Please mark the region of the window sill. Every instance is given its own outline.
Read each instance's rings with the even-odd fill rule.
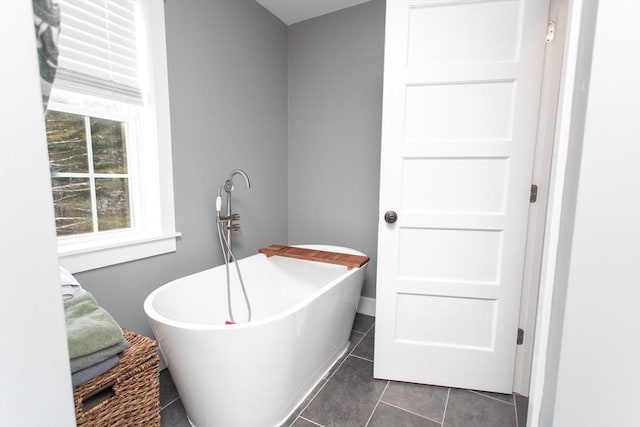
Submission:
[[[58,242],[58,253],[60,265],[73,273],[85,271],[141,259],[176,251],[176,240],[181,234],[176,232],[163,234],[137,234],[128,233],[118,234],[89,241]]]

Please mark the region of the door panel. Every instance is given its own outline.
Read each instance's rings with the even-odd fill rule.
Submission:
[[[518,315],[526,233],[529,194],[549,1],[542,0],[456,1],[400,0],[387,2],[381,172],[380,211],[398,211],[398,222],[391,224],[379,221],[377,315],[374,377],[510,393],[512,386]]]
[[[412,157],[403,161],[401,210],[408,212],[451,213],[466,213],[470,212],[499,214],[504,212],[505,200],[504,184],[508,170],[508,160],[503,158],[418,158]],[[422,197],[414,197],[418,193]]]
[[[462,5],[458,2],[433,2],[425,8],[418,2],[413,2],[416,7],[409,12],[408,63],[409,67],[439,63],[481,63],[516,60],[518,51],[518,37],[520,18],[520,4],[513,2],[478,2]],[[462,27],[466,31],[459,31]]]
[[[459,83],[421,84],[407,87],[406,94],[405,138],[419,141],[438,140],[453,142],[463,140],[468,142],[488,140],[506,140],[511,133],[512,124],[514,89],[514,81],[493,81],[480,83]]]

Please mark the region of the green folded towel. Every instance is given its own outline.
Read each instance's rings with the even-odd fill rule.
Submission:
[[[122,329],[109,314],[108,312],[99,306],[94,298],[88,291],[69,300],[64,301],[65,315],[68,345],[70,358],[74,358],[86,355],[102,349],[116,344],[123,339]]]

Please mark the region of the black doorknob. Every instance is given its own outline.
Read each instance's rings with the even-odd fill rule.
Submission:
[[[387,211],[384,216],[384,219],[387,223],[391,224],[396,222],[398,218],[398,216],[396,212],[394,211]]]

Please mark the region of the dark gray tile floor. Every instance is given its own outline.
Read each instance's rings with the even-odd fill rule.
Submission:
[[[305,401],[295,411],[283,426],[291,427],[526,427],[527,398],[517,395],[506,395],[373,379],[374,317],[357,314],[354,322],[349,350],[335,365],[320,382]],[[189,427],[186,414],[168,371],[164,370],[160,374],[161,427]]]

